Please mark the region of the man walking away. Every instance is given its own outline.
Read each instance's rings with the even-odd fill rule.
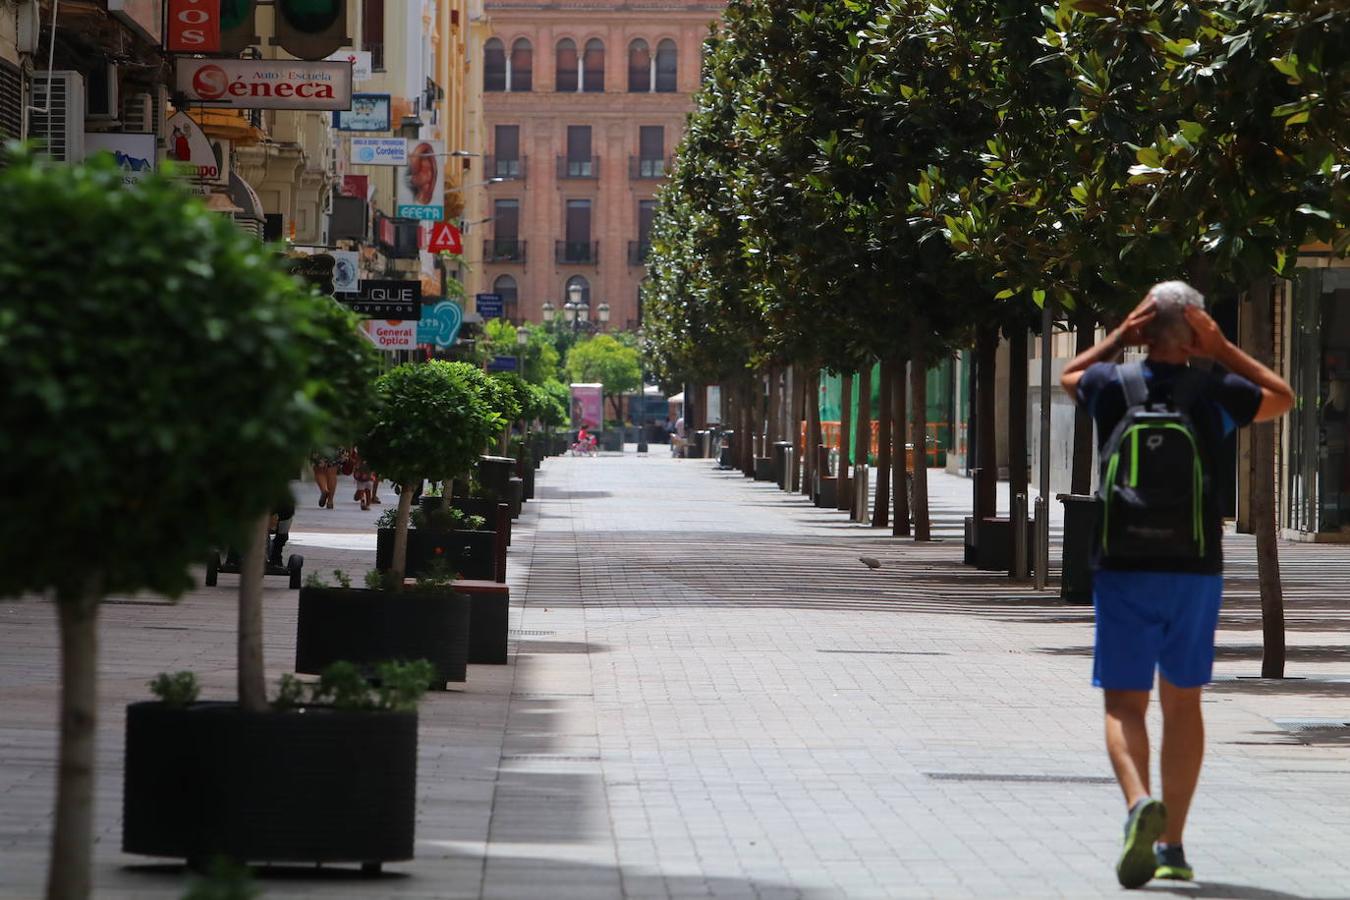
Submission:
[[[1128,807],[1123,851],[1116,866],[1122,886],[1137,889],[1154,877],[1191,881],[1194,876],[1182,847],[1183,827],[1200,772],[1204,740],[1200,691],[1211,679],[1215,637],[1222,593],[1222,524],[1213,466],[1226,436],[1240,426],[1281,417],[1293,404],[1293,392],[1283,379],[1229,342],[1203,308],[1203,297],[1189,285],[1176,281],[1157,284],[1114,332],[1070,362],[1062,374],[1063,387],[1096,421],[1101,461],[1101,524],[1094,559],[1094,602],[1096,617],[1093,684],[1104,689],[1107,751]],[[1151,798],[1148,737],[1145,720],[1156,668],[1163,719],[1161,762],[1162,802]],[[1113,362],[1125,347],[1146,346],[1147,359],[1125,365]],[[1188,366],[1190,357],[1210,358],[1227,370],[1206,371]]]

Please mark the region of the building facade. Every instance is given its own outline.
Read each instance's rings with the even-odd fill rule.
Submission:
[[[702,42],[724,3],[657,0],[545,4],[487,0],[485,36],[474,63],[483,93],[483,129],[489,148],[480,171],[482,195],[468,205],[482,216],[469,220],[466,251],[471,266],[471,291],[501,294],[509,319],[540,322],[549,310],[559,310],[578,289],[595,322],[608,313],[608,328],[636,330],[641,320],[639,285],[643,281],[656,193],[664,178],[700,81]]]

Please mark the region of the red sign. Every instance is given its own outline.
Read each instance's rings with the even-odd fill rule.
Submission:
[[[341,189],[341,195],[366,200],[368,195],[368,175],[343,175]]]
[[[448,221],[437,221],[432,225],[428,242],[427,250],[432,253],[447,252],[454,254],[462,254],[461,234],[458,228]]]
[[[167,30],[164,49],[178,53],[214,53],[220,51],[220,12],[221,0],[169,0],[167,16]]]

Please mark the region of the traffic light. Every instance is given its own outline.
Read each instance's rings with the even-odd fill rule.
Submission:
[[[306,60],[323,60],[342,47],[351,45],[351,39],[347,34],[347,0],[275,0],[275,35],[274,42],[296,58]]]
[[[255,22],[256,0],[221,0],[220,5],[221,38],[220,45],[220,53],[228,55],[237,56],[247,48],[260,43]]]

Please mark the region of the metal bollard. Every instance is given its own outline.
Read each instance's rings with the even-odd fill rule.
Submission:
[[[1036,549],[1037,556],[1034,577],[1034,586],[1036,590],[1042,590],[1046,587],[1047,581],[1049,556],[1048,547],[1048,508],[1046,498],[1038,496],[1035,501],[1035,531],[1037,544]]]
[[[784,449],[784,465],[785,475],[783,485],[781,489],[785,491],[792,491],[792,475],[795,453],[795,447],[789,446]]]
[[[863,464],[854,465],[853,476],[855,488],[854,501],[851,519],[857,522],[868,522],[868,513],[869,487],[868,483],[869,473],[868,467]]]
[[[1026,580],[1028,556],[1026,524],[1027,526],[1027,498],[1025,494],[1019,493],[1012,498],[1010,521],[1012,550],[1012,564],[1010,573],[1015,580]]]

